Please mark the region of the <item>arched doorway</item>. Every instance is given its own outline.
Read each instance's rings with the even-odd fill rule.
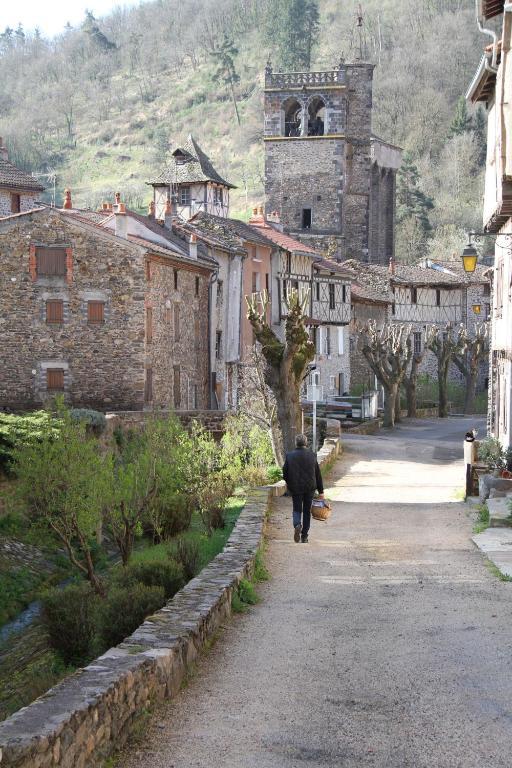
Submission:
[[[308,108],[308,136],[322,136],[325,132],[325,120],[326,114],[325,103],[321,97],[316,96],[310,101]]]
[[[296,137],[301,135],[302,129],[302,121],[303,109],[298,99],[290,98],[283,103],[282,107],[282,111],[284,115],[284,136],[289,137]]]

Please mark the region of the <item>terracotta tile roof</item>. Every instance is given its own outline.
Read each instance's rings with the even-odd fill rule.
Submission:
[[[156,185],[182,184],[189,183],[211,181],[232,189],[237,188],[222,178],[212,165],[211,161],[198,144],[191,134],[183,148],[177,148],[173,153],[173,158],[167,168],[149,184]]]
[[[45,187],[40,184],[35,178],[21,170],[14,165],[8,160],[0,155],[0,187],[6,187],[10,189],[20,189],[34,191],[44,191]]]
[[[253,219],[250,221],[248,226],[259,231],[269,240],[276,244],[283,249],[287,251],[300,253],[315,256],[319,255],[315,250],[295,239],[285,233],[275,229],[262,219],[256,223]]]

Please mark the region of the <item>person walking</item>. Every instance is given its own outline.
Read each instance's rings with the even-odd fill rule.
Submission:
[[[319,492],[320,499],[324,498],[323,482],[319,466],[314,453],[307,446],[307,437],[301,433],[295,437],[296,449],[286,454],[283,470],[283,476],[293,500],[293,514],[294,542],[307,543],[311,516],[311,507],[315,489]]]

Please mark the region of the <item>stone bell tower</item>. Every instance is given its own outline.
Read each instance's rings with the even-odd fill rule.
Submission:
[[[373,65],[365,63],[346,64],[342,61],[334,70],[320,72],[290,73],[274,73],[269,63],[265,73],[265,189],[267,210],[279,212],[284,230],[308,245],[337,259],[355,258],[362,261],[387,262],[394,253],[391,239],[372,237],[370,231],[372,187],[372,164],[376,155],[372,147],[376,140],[371,133]],[[382,194],[393,205],[388,217],[394,223],[394,185],[390,196],[388,186]],[[382,240],[388,253],[380,252],[380,244],[374,253],[371,245]],[[387,226],[384,214],[379,214],[379,225]],[[399,165],[399,150],[397,157],[391,159]]]

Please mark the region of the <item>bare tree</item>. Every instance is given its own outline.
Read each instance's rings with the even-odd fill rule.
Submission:
[[[425,355],[425,348],[419,352],[413,352],[411,355],[411,367],[405,374],[403,380],[403,385],[406,394],[407,408],[407,416],[411,418],[416,417],[417,411],[417,384],[419,369]],[[407,344],[412,348],[412,341],[409,337]]]
[[[450,364],[456,355],[462,354],[465,348],[466,342],[466,332],[464,326],[459,326],[456,330],[451,324],[447,324],[444,329],[434,326],[427,328],[426,346],[434,353],[437,359],[438,373],[438,383],[439,393],[438,414],[440,418],[446,418],[448,415],[448,375]]]
[[[304,323],[304,311],[309,299],[309,293],[305,292],[301,297],[297,291],[291,291],[288,297],[287,307],[288,311],[285,323],[284,340],[280,340],[267,321],[266,312],[268,305],[268,295],[266,291],[246,297],[248,308],[248,318],[253,328],[256,339],[261,346],[262,353],[268,365],[265,369],[265,380],[272,391],[276,401],[277,415],[281,429],[284,451],[293,450],[296,434],[300,432],[301,422],[300,397],[300,388],[307,366],[315,357],[315,346],[310,339]]]
[[[480,362],[485,358],[488,353],[488,347],[489,327],[488,323],[475,324],[474,335],[470,335],[465,328],[464,338],[465,342],[464,349],[460,352],[454,354],[453,361],[456,366],[465,378],[466,389],[465,393],[464,414],[471,414],[473,408],[480,365]]]
[[[394,427],[396,418],[397,404],[397,397],[412,354],[411,346],[408,342],[412,327],[399,324],[385,324],[382,328],[378,328],[375,321],[369,321],[366,325],[359,327],[361,350],[371,369],[384,389],[385,396],[384,411],[384,427]]]
[[[268,364],[259,345],[255,344],[252,349],[248,360],[244,367],[241,384],[239,401],[241,411],[255,424],[268,431],[271,441],[275,461],[278,466],[282,466],[284,459],[281,430],[279,424],[276,401],[273,393],[267,383],[265,372]]]

